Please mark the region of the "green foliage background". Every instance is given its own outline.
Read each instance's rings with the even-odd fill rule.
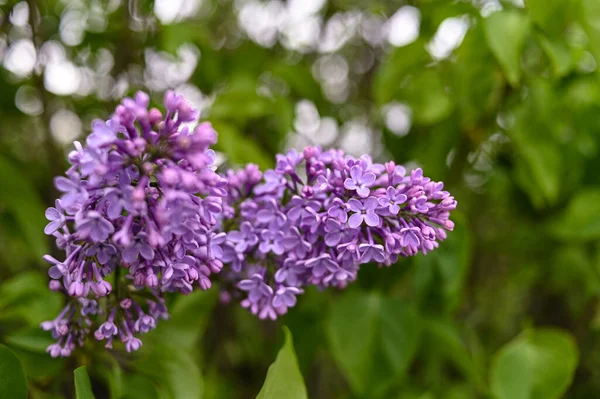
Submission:
[[[306,398],[329,398],[456,399],[479,398],[511,399],[600,398],[600,3],[596,0],[457,1],[413,0],[330,0],[310,12],[319,25],[341,33],[335,46],[327,46],[326,28],[315,44],[293,46],[278,22],[256,11],[246,26],[276,26],[274,35],[256,39],[240,21],[244,4],[266,2],[204,0],[196,3],[197,9],[159,20],[154,3],[148,0],[0,1],[0,320],[0,365],[0,398],[22,380],[14,355],[24,367],[30,398],[56,398],[88,395],[89,384],[83,368],[75,385],[72,371],[85,364],[96,398]],[[64,298],[47,290],[47,273],[40,256],[55,251],[43,233],[45,207],[53,205],[52,177],[64,171],[72,134],[81,122],[82,140],[93,117],[106,118],[121,96],[146,88],[158,103],[169,84],[203,99],[202,116],[212,121],[220,134],[218,148],[231,166],[251,162],[269,168],[277,152],[312,139],[298,134],[300,113],[307,106],[318,111],[320,125],[338,126],[337,134],[326,146],[366,147],[377,159],[422,166],[427,175],[444,182],[457,199],[456,229],[434,254],[403,260],[390,268],[362,267],[358,281],[342,292],[308,290],[291,312],[276,323],[262,322],[235,305],[219,304],[217,289],[172,299],[172,318],[147,335],[140,353],[108,352],[91,342],[70,359],[52,359],[43,352],[51,340],[37,325],[57,314]],[[379,36],[386,20],[408,5],[420,12],[420,32],[412,42],[396,47]],[[457,47],[441,57],[431,50],[441,24],[450,18],[469,28]],[[74,68],[59,76],[51,68],[56,56]],[[69,90],[55,84],[71,79],[75,69],[81,81]],[[190,53],[198,60],[187,69],[182,66]],[[287,8],[285,3],[271,0],[270,7]],[[24,54],[13,51],[27,40]],[[38,58],[27,70],[31,52]]]

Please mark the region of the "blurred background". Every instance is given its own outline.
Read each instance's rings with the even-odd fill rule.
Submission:
[[[97,398],[254,398],[283,340],[282,324],[290,327],[310,398],[466,399],[471,398],[600,398],[600,57],[600,3],[596,0],[288,0],[0,0],[0,341],[15,351],[26,369],[31,398],[72,397],[72,369],[87,364]],[[292,311],[276,323],[259,321],[237,305],[218,304],[218,288],[174,300],[171,319],[149,334],[139,354],[108,353],[92,343],[68,360],[51,359],[43,352],[51,339],[37,328],[40,321],[56,317],[64,298],[47,290],[47,268],[40,256],[56,251],[44,233],[44,211],[56,198],[51,179],[66,170],[65,158],[74,140],[85,140],[92,118],[107,118],[121,98],[143,88],[158,104],[169,87],[185,95],[218,130],[220,159],[233,166],[251,162],[270,168],[277,152],[312,144],[424,168],[426,175],[443,182],[457,199],[456,229],[437,251],[383,269],[364,265],[356,282],[343,292],[307,292]]]

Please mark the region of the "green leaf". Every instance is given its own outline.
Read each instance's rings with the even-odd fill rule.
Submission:
[[[600,189],[588,188],[579,191],[571,200],[564,211],[560,213],[549,222],[547,226],[550,233],[558,239],[571,241],[592,240],[600,238]]]
[[[212,122],[215,129],[219,135],[219,140],[214,148],[225,153],[230,163],[234,165],[244,165],[248,163],[252,163],[257,164],[263,170],[271,167],[274,161],[270,157],[257,142],[250,137],[246,137],[235,125],[214,120]]]
[[[24,372],[21,364],[19,360],[13,352],[9,348],[4,345],[0,344],[0,399],[23,399],[27,398],[27,385]]]
[[[448,117],[453,112],[454,104],[440,73],[433,69],[425,69],[407,81],[406,87],[400,91],[399,98],[406,100],[411,107],[413,112],[413,119],[415,124],[430,125],[437,123]]]
[[[176,342],[170,344],[154,345],[149,352],[147,351],[146,356],[141,359],[135,364],[138,371],[152,379],[159,393],[160,397],[166,399],[170,398],[175,399],[201,399],[203,395],[203,382],[201,372],[190,351],[189,348],[180,348]]]
[[[529,32],[529,22],[527,16],[520,12],[515,10],[503,11],[494,13],[484,20],[484,30],[489,47],[503,69],[508,81],[513,87],[518,87],[522,73],[521,66],[521,54],[525,40]]]
[[[600,63],[600,3],[596,0],[581,0],[580,3],[581,7],[580,14],[580,19],[587,35],[588,35],[590,48],[596,60],[596,64]]]
[[[543,35],[537,35],[538,41],[550,60],[552,65],[553,70],[555,77],[561,77],[570,72],[573,66],[573,58],[570,50],[567,45],[560,41],[552,39],[550,39]]]
[[[561,397],[570,385],[577,365],[579,356],[576,344],[572,336],[566,332],[554,329],[538,329],[534,330],[528,330],[500,349],[494,357],[491,366],[490,376],[491,390],[496,399],[557,399]]]
[[[95,399],[91,386],[91,382],[87,370],[86,366],[82,366],[74,370],[75,390],[77,399]]]
[[[58,376],[63,372],[65,363],[65,358],[52,358],[46,353],[34,352],[19,348],[19,346],[10,344],[9,346],[18,357],[22,364],[26,374],[29,379],[38,380],[46,380],[54,378]]]
[[[456,326],[451,323],[442,320],[428,319],[423,321],[423,328],[428,337],[428,341],[435,345],[435,349],[447,357],[447,359],[455,365],[472,384],[476,388],[483,393],[486,389],[481,369],[477,366],[461,338]]]
[[[46,354],[46,348],[55,342],[47,331],[43,331],[39,326],[17,331],[6,337],[5,341],[12,346],[32,352]]]
[[[193,349],[202,336],[218,298],[218,294],[216,290],[209,290],[207,291],[197,290],[188,295],[180,296],[170,308],[170,319],[168,323],[160,323],[157,328],[147,335],[145,341],[150,340],[157,343],[166,342],[176,342],[179,347],[189,349]],[[193,324],[189,320],[194,320]]]
[[[0,208],[5,207],[13,215],[17,222],[35,257],[40,258],[48,252],[48,241],[43,231],[46,221],[44,214],[45,208],[34,186],[28,176],[23,173],[21,169],[10,160],[0,155],[0,186],[3,188],[0,191]]]
[[[570,0],[526,0],[526,5],[532,22],[534,23],[547,33],[554,35],[561,34],[565,27]]]
[[[39,326],[40,322],[54,318],[61,308],[62,304],[61,296],[47,289],[47,278],[42,274],[35,272],[24,272],[4,281],[0,285],[0,320],[14,318],[25,321],[32,326]]]
[[[408,45],[393,49],[382,62],[376,72],[373,85],[373,94],[377,104],[382,105],[394,100],[402,86],[403,81],[413,70],[418,69],[431,59],[428,55],[425,48],[425,44],[422,40],[418,40]]]
[[[440,247],[426,256],[419,256],[415,258],[415,271],[416,275],[415,282],[420,297],[428,298],[433,290],[435,299],[442,297],[435,306],[442,304],[444,311],[453,311],[461,302],[464,284],[471,261],[471,238],[464,216],[459,213],[452,216],[456,223],[454,231],[449,234],[447,240],[441,243]]]
[[[398,299],[384,298],[375,294],[358,293],[344,296],[332,305],[326,327],[331,352],[341,370],[345,373],[354,392],[360,395],[370,395],[374,397],[383,393],[393,383],[399,381],[410,363],[418,346],[420,325],[415,309]]]
[[[144,375],[134,373],[125,376],[126,381],[123,385],[123,391],[122,396],[118,399],[159,399],[160,397],[152,379]]]
[[[262,388],[256,399],[277,399],[281,398],[298,399],[308,399],[303,377],[299,369],[293,343],[292,334],[288,328],[284,326],[285,340],[284,345],[280,350],[274,363],[269,367],[265,381]]]

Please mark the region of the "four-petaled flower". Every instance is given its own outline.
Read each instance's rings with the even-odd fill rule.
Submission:
[[[376,212],[378,205],[377,199],[373,197],[370,197],[362,202],[353,198],[348,201],[348,206],[351,212],[355,212],[348,220],[348,225],[352,228],[358,228],[364,221],[368,226],[373,227],[380,225],[380,218]]]
[[[407,200],[407,195],[400,193],[395,189],[396,188],[389,186],[386,191],[385,197],[379,198],[379,204],[382,206],[387,207],[390,213],[394,215],[398,214],[400,210],[400,206],[398,205],[405,203]]]
[[[376,178],[375,174],[371,172],[365,172],[363,168],[359,165],[353,165],[350,170],[350,177],[344,181],[344,187],[349,190],[355,190],[360,197],[365,198],[369,196],[370,191],[369,187],[375,182]]]

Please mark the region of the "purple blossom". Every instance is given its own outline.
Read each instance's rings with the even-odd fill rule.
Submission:
[[[359,165],[353,165],[350,170],[350,178],[347,178],[344,182],[344,187],[349,190],[356,190],[357,194],[362,198],[365,198],[369,196],[370,191],[369,187],[375,182],[376,178],[375,174],[371,172],[367,172]]]
[[[64,214],[64,210],[61,205],[60,200],[55,200],[55,207],[50,207],[46,210],[45,214],[46,218],[50,221],[44,229],[44,234],[51,235],[59,229],[64,226],[66,222],[66,218]]]
[[[295,306],[297,300],[296,295],[302,293],[302,290],[296,287],[280,287],[276,292],[273,298],[272,303],[273,307],[280,307],[284,306],[287,307],[291,307]]]
[[[404,194],[398,192],[395,188],[390,186],[386,191],[385,197],[379,198],[379,204],[382,206],[387,207],[390,213],[394,215],[398,214],[400,210],[400,205],[407,201],[407,196]]]
[[[248,292],[248,297],[251,302],[255,303],[263,297],[267,296],[271,296],[273,294],[273,290],[271,287],[264,283],[262,276],[258,274],[254,274],[250,279],[243,280],[239,282],[237,286],[242,290]]]
[[[370,197],[363,201],[358,200],[353,198],[348,201],[349,210],[355,213],[350,216],[347,224],[352,228],[358,228],[364,221],[368,226],[373,227],[379,225],[380,219],[376,212],[378,205],[377,199],[373,197]]]
[[[112,349],[114,336],[121,340],[128,351],[137,350],[142,342],[134,335],[154,329],[157,320],[168,316],[162,297],[166,291],[191,292],[194,285],[207,290],[211,285],[211,276],[221,271],[225,234],[219,235],[214,230],[223,211],[222,198],[227,195],[227,181],[215,172],[212,166],[216,155],[209,147],[217,142],[217,134],[208,123],[200,123],[193,130],[185,126],[199,115],[183,97],[172,92],[165,93],[165,113],[149,107],[150,97],[141,91],[132,98],[124,98],[108,121],[95,120],[85,146],[77,142],[69,157],[70,166],[65,175],[55,178],[55,184],[61,195],[54,208],[49,208],[46,213],[49,222],[44,231],[56,237],[57,246],[66,252],[65,259],[60,261],[49,256],[44,257],[50,264],[51,289],[63,292],[71,297],[59,321],[50,325],[57,343],[47,349],[52,356],[66,356],[83,343],[93,326],[95,338],[106,340],[105,346]],[[113,292],[114,271],[124,269],[116,283],[120,289]],[[128,305],[110,310],[105,307],[117,302]],[[150,297],[156,299],[137,304],[137,297]],[[105,314],[111,314],[107,320],[98,320]],[[108,300],[96,301],[108,295]]]
[[[450,211],[456,208],[456,200],[443,190],[443,184],[425,178],[420,170],[413,171],[407,176],[404,168],[390,161],[384,165],[375,163],[366,155],[355,159],[338,150],[322,150],[316,147],[307,147],[300,153],[293,151],[277,157],[277,168],[266,171],[260,182],[256,173],[249,174],[244,170],[226,173],[230,193],[224,203],[223,225],[233,225],[223,248],[224,279],[248,296],[241,300],[241,306],[263,319],[274,319],[294,305],[304,286],[313,285],[323,288],[332,286],[343,288],[356,279],[360,265],[371,262],[388,265],[395,263],[402,256],[413,256],[419,252],[426,253],[436,248],[454,226],[449,219]],[[257,237],[257,243],[246,241],[246,237]],[[297,173],[300,169],[306,172],[301,178]],[[234,298],[236,293],[228,293],[227,298]]]

